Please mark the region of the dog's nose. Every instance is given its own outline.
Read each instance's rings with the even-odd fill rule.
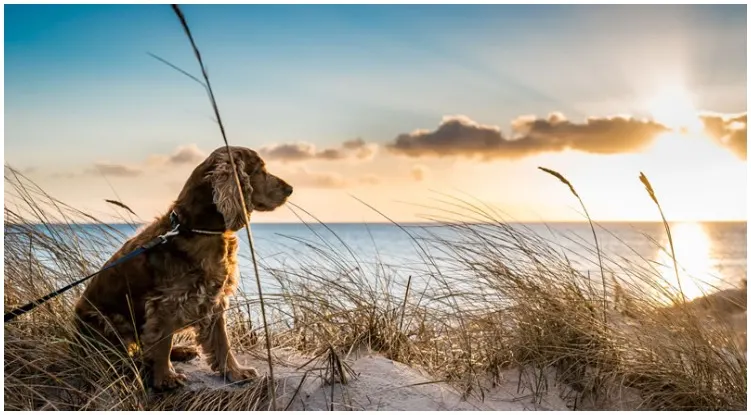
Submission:
[[[284,195],[288,197],[289,196],[293,193],[293,187],[287,184],[284,185],[283,190]]]

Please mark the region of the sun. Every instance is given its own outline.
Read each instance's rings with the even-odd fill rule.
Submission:
[[[664,87],[651,99],[648,101],[647,108],[655,120],[674,130],[691,132],[695,133],[701,130],[702,125],[693,102],[693,97],[685,88],[673,85]]]

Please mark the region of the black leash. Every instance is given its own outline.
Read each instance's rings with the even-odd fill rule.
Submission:
[[[98,271],[68,285],[27,304],[5,313],[4,318],[4,324],[15,318],[28,312],[43,304],[49,300],[90,279],[104,271],[125,262],[162,244],[167,242],[170,238],[179,234],[179,224],[176,213],[173,211],[170,215],[170,219],[172,227],[170,231],[153,239]]]

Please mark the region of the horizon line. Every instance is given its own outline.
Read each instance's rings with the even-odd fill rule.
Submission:
[[[409,226],[418,225],[431,225],[436,226],[456,224],[466,224],[475,225],[501,223],[504,224],[589,224],[590,222],[586,220],[551,220],[549,221],[468,221],[464,222],[454,221],[343,221],[321,221],[305,222],[299,221],[291,222],[259,222],[251,223],[250,226],[259,225],[358,225],[405,225]],[[28,222],[25,224],[36,225],[132,225],[138,226],[147,225],[153,222],[135,222],[133,223],[123,222]],[[747,223],[747,219],[733,219],[729,220],[668,220],[668,224],[689,223],[711,224],[720,223]],[[593,220],[592,223],[599,224],[662,224],[663,220]]]

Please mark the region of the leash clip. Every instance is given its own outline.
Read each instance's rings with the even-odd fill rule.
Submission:
[[[161,243],[166,243],[169,237],[175,236],[179,234],[179,230],[180,224],[176,213],[173,209],[170,213],[169,217],[172,228],[171,230],[162,235],[157,237],[161,239]]]
[[[160,238],[162,242],[160,243],[166,243],[170,237],[175,236],[179,234],[179,224],[178,224],[171,230],[162,235],[158,236],[158,238]]]

